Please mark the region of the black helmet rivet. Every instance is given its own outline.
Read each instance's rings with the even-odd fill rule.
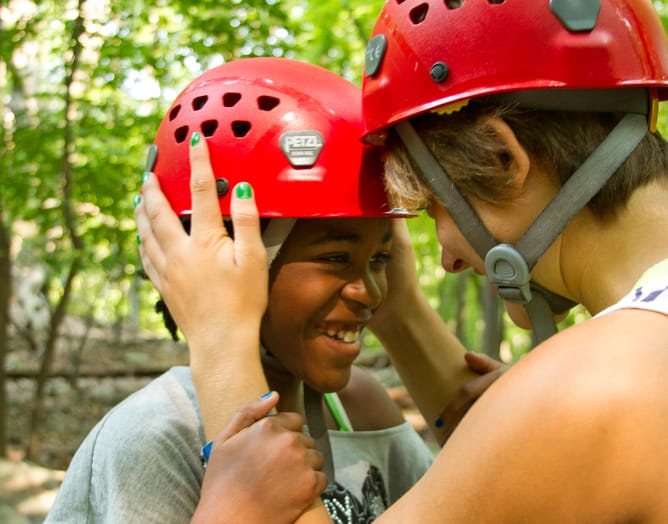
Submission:
[[[215,181],[216,186],[216,190],[218,197],[222,197],[226,195],[229,190],[229,181],[225,178],[217,178]]]
[[[449,74],[449,69],[447,65],[443,62],[437,62],[432,65],[430,72],[430,75],[433,81],[437,83],[441,83],[446,80]]]

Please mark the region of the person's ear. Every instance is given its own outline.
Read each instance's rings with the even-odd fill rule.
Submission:
[[[496,117],[489,117],[486,122],[503,141],[511,157],[507,167],[508,181],[508,185],[516,189],[520,189],[525,184],[530,168],[530,159],[525,149],[519,142],[514,132],[511,128],[503,119]]]

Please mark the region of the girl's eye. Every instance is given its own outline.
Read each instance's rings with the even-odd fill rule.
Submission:
[[[387,252],[382,252],[378,253],[372,257],[371,262],[373,264],[378,264],[387,265],[391,259],[391,255]]]
[[[349,255],[342,253],[337,253],[335,254],[327,254],[317,257],[317,260],[330,263],[347,263],[349,260]]]

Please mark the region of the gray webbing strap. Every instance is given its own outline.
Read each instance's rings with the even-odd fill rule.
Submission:
[[[536,346],[553,335],[558,331],[554,321],[553,312],[545,296],[538,292],[534,292],[531,296],[531,300],[524,305],[531,322],[532,348]]]
[[[590,156],[570,178],[520,239],[515,246],[497,243],[481,220],[424,143],[408,120],[398,123],[395,128],[413,161],[420,171],[425,182],[447,208],[454,222],[475,250],[485,260],[489,281],[497,286],[503,298],[525,304],[533,326],[533,346],[557,332],[552,315],[569,304],[567,300],[550,292],[544,293],[534,287],[534,294],[530,289],[530,272],[537,261],[572,219],[602,187],[623,162],[633,151],[649,130],[647,115],[640,113],[627,113]],[[498,267],[503,269],[500,274],[494,270]]]
[[[515,248],[524,256],[530,271],[537,261],[571,220],[598,192],[624,161],[634,150],[649,130],[647,115],[628,113],[620,121],[599,146],[564,184],[561,189],[517,243]]]
[[[397,123],[395,128],[408,153],[420,171],[423,179],[448,210],[456,225],[484,261],[486,253],[497,243],[478,216],[424,143],[408,120]]]
[[[323,405],[323,397],[322,393],[311,388],[304,382],[303,388],[304,398],[304,408],[310,435],[315,441],[316,449],[323,455],[324,463],[322,471],[326,474],[329,485],[333,484],[335,480],[333,458],[328,431],[324,416]]]

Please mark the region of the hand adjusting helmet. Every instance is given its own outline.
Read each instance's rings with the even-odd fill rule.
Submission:
[[[446,207],[464,235],[486,263],[487,275],[506,300],[524,303],[534,326],[534,345],[555,332],[553,313],[564,311],[574,304],[530,282],[532,267],[568,223],[600,189],[650,129],[655,130],[658,102],[668,98],[668,42],[662,23],[649,0],[422,0],[388,0],[382,9],[367,47],[363,97],[366,141],[381,144],[389,127],[393,126],[428,185]],[[542,110],[623,112],[625,117],[570,179],[516,245],[498,244],[415,131],[408,119],[436,108],[443,113],[463,107],[472,97],[495,97],[500,104],[511,103]]]

